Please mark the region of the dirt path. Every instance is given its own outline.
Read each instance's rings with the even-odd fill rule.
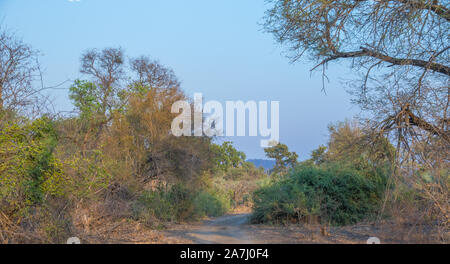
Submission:
[[[370,224],[362,224],[345,227],[332,227],[327,230],[327,234],[324,235],[320,226],[301,225],[277,226],[269,225],[253,225],[248,223],[249,214],[233,214],[212,219],[193,224],[178,225],[172,226],[163,232],[164,239],[163,243],[211,244],[301,244],[324,243],[334,243],[365,244],[368,238],[374,236],[378,237],[385,243],[399,243],[398,237],[390,235],[386,237],[386,234],[393,234],[392,229],[390,231],[383,228],[376,227]]]
[[[259,243],[251,237],[248,221],[249,214],[237,214],[235,215],[228,215],[216,218],[210,220],[206,220],[199,224],[193,225],[186,229],[181,226],[172,230],[168,231],[166,235],[169,237],[179,237],[193,243],[204,244],[246,244]]]

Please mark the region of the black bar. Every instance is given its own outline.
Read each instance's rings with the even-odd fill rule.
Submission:
[[[346,263],[350,262],[363,263],[387,263],[396,260],[402,263],[409,261],[416,261],[422,257],[426,257],[427,263],[433,263],[433,258],[447,259],[448,245],[384,245],[379,245],[0,245],[0,257],[6,261],[6,255],[10,255],[15,262],[20,263],[20,258],[34,256],[45,261],[49,260],[61,263],[106,263],[110,261],[128,263],[165,263],[169,264],[176,263],[298,263],[312,264],[325,262],[334,263],[342,261]]]

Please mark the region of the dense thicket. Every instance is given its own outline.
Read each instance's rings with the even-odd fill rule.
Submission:
[[[330,126],[330,138],[328,146],[322,146],[312,152],[311,159],[301,163],[259,189],[254,194],[254,212],[251,220],[258,223],[265,222],[310,222],[313,218],[316,223],[340,225],[347,225],[370,219],[381,215],[385,191],[390,188],[387,184],[392,171],[394,158],[394,148],[385,138],[381,138],[369,148],[365,142],[367,134],[354,122],[345,122]]]
[[[273,223],[282,222],[307,222],[314,218],[325,224],[344,225],[353,224],[372,217],[377,214],[380,208],[386,183],[386,175],[373,175],[369,178],[358,170],[343,166],[339,164],[332,164],[325,168],[312,165],[301,165],[290,171],[286,177],[269,185],[257,190],[254,195],[254,212],[252,218],[254,223],[269,222]],[[375,181],[373,177],[379,178]]]

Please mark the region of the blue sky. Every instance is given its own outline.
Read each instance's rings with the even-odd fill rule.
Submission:
[[[202,92],[206,100],[253,100],[280,101],[280,140],[300,155],[300,159],[306,159],[312,150],[327,141],[327,127],[329,123],[351,118],[360,111],[350,104],[350,97],[345,91],[343,83],[352,75],[347,68],[340,65],[330,66],[328,74],[330,82],[326,84],[327,95],[322,92],[322,78],[320,72],[310,73],[313,63],[304,59],[292,65],[283,54],[283,48],[276,44],[271,35],[263,32],[261,24],[264,12],[268,7],[263,0],[183,0],[82,0],[75,2],[64,0],[0,0],[0,22],[42,53],[41,62],[45,72],[45,83],[50,86],[65,80],[83,77],[78,73],[80,54],[87,48],[123,47],[129,57],[148,55],[173,69],[181,81],[184,91],[191,96],[196,92]],[[248,158],[264,158],[264,153],[259,144],[260,138],[243,137],[222,139],[234,141],[236,146],[247,153]],[[66,90],[52,91],[57,110],[72,110]]]

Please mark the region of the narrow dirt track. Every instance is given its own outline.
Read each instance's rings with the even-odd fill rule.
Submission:
[[[191,241],[192,243],[203,244],[248,244],[257,243],[259,242],[252,239],[248,223],[249,214],[239,214],[235,215],[228,215],[204,221],[200,224],[190,226],[188,230],[177,230],[168,231],[167,237],[177,236]]]
[[[369,224],[363,224],[345,227],[330,227],[326,235],[322,233],[320,226],[300,225],[290,225],[286,226],[276,225],[257,225],[249,224],[248,221],[250,214],[233,214],[207,220],[192,224],[176,225],[170,227],[163,232],[164,239],[165,243],[207,244],[296,244],[335,243],[365,244],[368,238],[374,236],[381,238],[384,243],[393,243],[406,242],[398,239],[393,229],[381,229]]]

